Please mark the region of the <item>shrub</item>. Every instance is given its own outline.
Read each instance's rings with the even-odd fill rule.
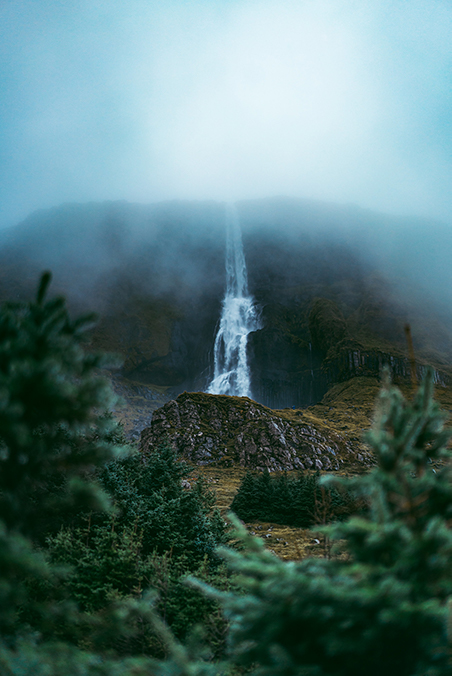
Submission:
[[[53,564],[70,565],[71,571],[66,580],[67,594],[85,611],[91,613],[105,610],[112,601],[130,598],[140,598],[143,589],[152,587],[158,590],[160,596],[157,607],[177,637],[185,637],[195,625],[217,612],[217,604],[183,585],[183,577],[190,573],[202,574],[202,579],[221,581],[223,586],[229,584],[224,569],[214,551],[218,544],[226,542],[227,538],[224,520],[212,508],[215,497],[202,480],[192,481],[191,488],[184,487],[183,479],[192,474],[191,468],[177,457],[169,447],[163,446],[144,457],[136,452],[125,459],[107,464],[98,474],[99,483],[108,494],[115,508],[115,515],[85,514],[83,525],[62,530],[55,536],[48,538],[47,548]],[[114,645],[110,642],[107,647],[126,653],[136,651],[153,654],[159,651],[152,628],[142,623],[140,646],[134,640]]]
[[[163,553],[170,550],[174,556],[184,555],[188,559],[198,562],[206,556],[212,557],[215,547],[225,540],[224,522],[216,512],[212,512],[215,501],[215,494],[208,489],[202,477],[186,482],[187,477],[191,477],[192,469],[186,462],[180,460],[170,447],[165,445],[144,456],[137,453],[122,461],[108,464],[99,475],[100,483],[111,497],[118,511],[114,527],[135,529],[142,534],[142,552],[144,556],[154,552]],[[192,486],[187,489],[187,483]]]
[[[317,523],[338,519],[342,519],[362,506],[355,500],[350,492],[332,487],[327,489],[320,487],[320,475],[311,473],[299,473],[295,479],[283,474],[272,478],[267,471],[257,475],[247,472],[231,505],[231,510],[241,519],[247,522],[259,520],[292,526],[306,528]],[[328,504],[327,515],[322,508],[324,504]]]

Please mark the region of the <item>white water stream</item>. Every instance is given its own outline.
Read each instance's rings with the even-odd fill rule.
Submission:
[[[250,386],[250,374],[247,359],[247,345],[249,333],[260,328],[259,314],[253,299],[248,293],[247,272],[243,248],[239,218],[235,206],[228,206],[226,212],[226,290],[222,305],[222,310],[219,325],[214,344],[214,376],[206,392],[214,394],[222,394],[251,397]]]

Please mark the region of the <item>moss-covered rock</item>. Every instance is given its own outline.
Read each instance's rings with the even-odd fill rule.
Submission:
[[[253,469],[275,471],[299,469],[338,470],[346,464],[352,462],[367,466],[372,462],[370,454],[364,450],[357,456],[357,449],[347,443],[336,432],[308,417],[300,410],[272,410],[245,397],[235,397],[185,392],[153,413],[152,425],[141,433],[141,449],[144,455],[151,449],[167,441],[182,456],[199,465],[214,463],[227,466],[235,464]]]

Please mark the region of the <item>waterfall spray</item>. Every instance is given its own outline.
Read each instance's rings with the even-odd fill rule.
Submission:
[[[226,215],[226,290],[222,305],[222,310],[219,325],[214,344],[214,375],[207,392],[214,394],[223,394],[250,397],[250,374],[247,359],[247,345],[249,333],[260,328],[258,311],[253,299],[248,293],[247,271],[243,248],[239,218],[235,206],[227,206]]]

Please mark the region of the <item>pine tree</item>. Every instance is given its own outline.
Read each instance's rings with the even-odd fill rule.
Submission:
[[[224,523],[222,537],[218,532],[218,520],[216,516],[215,536],[212,530],[210,513],[215,501],[215,494],[208,489],[201,477],[193,483],[190,489],[184,488],[182,480],[191,474],[191,469],[187,463],[179,460],[174,450],[165,444],[143,457],[138,453],[132,455],[124,461],[109,463],[99,475],[100,483],[111,496],[120,511],[115,521],[117,530],[125,527],[138,529],[142,534],[142,555],[148,555],[156,551],[160,553],[171,550],[175,556],[184,554],[187,559],[199,561],[205,556],[211,556],[215,547],[224,539]]]
[[[6,676],[70,676],[128,674],[126,664],[83,651],[73,642],[61,642],[58,638],[61,626],[71,627],[76,636],[78,626],[87,620],[78,610],[73,600],[65,596],[63,587],[68,571],[51,564],[41,544],[46,534],[67,521],[68,516],[87,510],[107,510],[111,508],[107,494],[93,478],[93,468],[123,455],[129,450],[115,443],[116,423],[105,412],[113,400],[113,394],[106,380],[98,377],[97,370],[107,362],[105,356],[84,352],[83,341],[94,317],[88,315],[72,321],[63,298],[46,299],[51,276],[47,273],[42,276],[35,302],[25,303],[4,303],[0,311],[0,673]],[[138,604],[113,609],[103,620],[94,618],[93,631],[122,635],[130,631],[130,618],[138,612]]]
[[[48,272],[42,276],[35,303],[4,303],[0,313],[0,518],[7,528],[33,537],[41,530],[47,517],[74,508],[103,509],[107,506],[106,496],[86,475],[87,470],[116,457],[124,450],[110,441],[109,437],[115,425],[111,417],[99,415],[107,410],[112,401],[112,393],[107,381],[95,376],[95,370],[106,364],[104,355],[85,353],[82,345],[87,329],[93,322],[93,315],[71,320],[63,298],[45,299],[51,277]]]
[[[231,505],[231,509],[244,521],[252,521],[262,518],[262,511],[261,492],[259,491],[258,480],[249,470],[245,475],[235,496]]]
[[[306,473],[299,473],[297,478],[289,478],[285,473],[274,478],[267,472],[257,475],[247,472],[231,505],[231,510],[241,519],[247,522],[258,520],[273,522],[298,527],[308,527],[316,523],[326,523],[323,519],[319,517],[319,505],[327,501],[329,505],[328,514],[328,522],[343,517],[357,510],[360,506],[348,491],[338,491],[335,487],[326,488],[319,485],[320,474]]]

